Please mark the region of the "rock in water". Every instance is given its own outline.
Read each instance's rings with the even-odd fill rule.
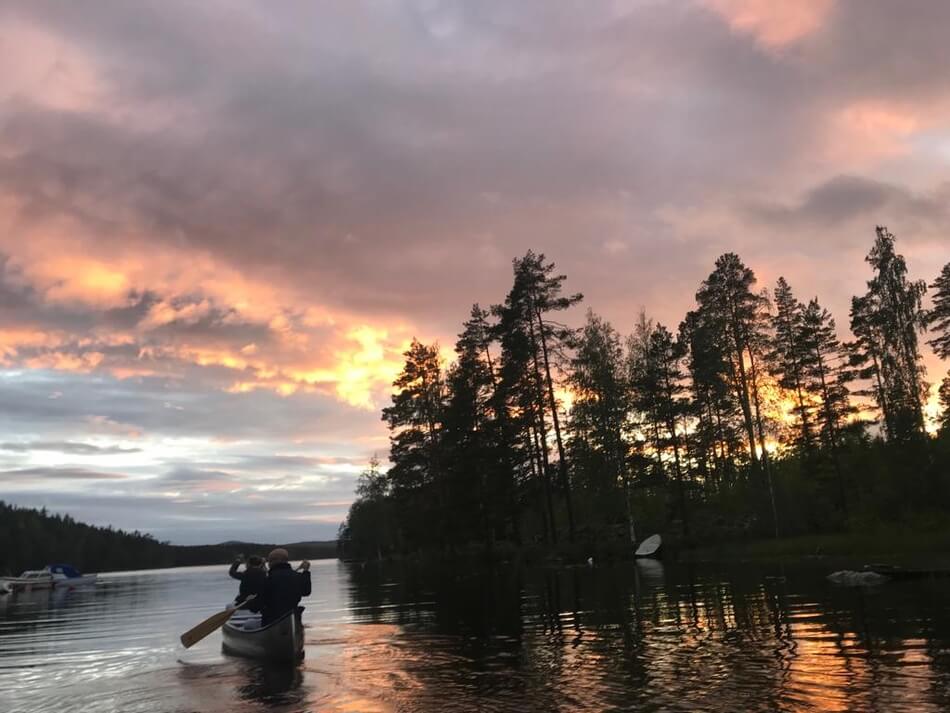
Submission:
[[[863,571],[841,570],[828,575],[827,579],[835,584],[846,586],[869,586],[881,584],[887,580],[887,577],[876,572],[868,571]]]

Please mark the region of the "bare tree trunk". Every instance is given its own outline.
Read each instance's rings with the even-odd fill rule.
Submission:
[[[575,528],[572,493],[567,470],[567,461],[564,450],[551,373],[548,350],[544,332],[543,321],[539,310],[535,309],[534,313],[538,320],[539,331],[549,403],[551,411],[559,460],[558,464],[560,483],[564,493],[568,519],[569,541],[573,542],[575,538]]]
[[[750,359],[750,369],[752,380],[753,398],[760,443],[762,451],[762,463],[764,468],[773,518],[774,531],[775,537],[779,537],[779,527],[772,474],[770,463],[765,445],[763,419],[762,421],[757,379],[757,373],[754,356],[750,344],[748,348]]]
[[[543,415],[539,415],[542,424],[541,431],[534,430],[533,435],[534,447],[538,458],[545,503],[546,520],[549,524],[548,530],[551,542],[557,545],[558,537],[550,481],[549,466],[547,458],[547,450],[544,444],[545,436],[543,422]]]

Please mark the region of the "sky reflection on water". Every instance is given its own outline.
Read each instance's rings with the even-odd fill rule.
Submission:
[[[222,655],[217,634],[185,652],[176,636],[225,602],[233,591],[224,566],[106,575],[93,590],[0,597],[0,709],[7,711],[170,711],[289,711],[602,711],[936,711],[950,708],[950,588],[945,580],[889,583],[872,589],[841,589],[824,581],[824,568],[690,568],[653,563],[559,569],[499,569],[484,572],[350,565],[329,561],[314,564],[314,592],[306,602],[306,660],[300,668],[273,667]]]

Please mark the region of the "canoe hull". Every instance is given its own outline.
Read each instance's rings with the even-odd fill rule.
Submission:
[[[296,662],[302,658],[304,649],[303,632],[300,610],[291,612],[264,628],[244,629],[245,617],[233,617],[222,626],[223,639],[223,649],[226,653],[243,657],[278,662]]]

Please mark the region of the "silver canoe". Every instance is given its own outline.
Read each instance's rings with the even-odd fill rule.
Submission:
[[[245,657],[275,661],[293,662],[302,658],[304,645],[301,615],[303,608],[299,607],[294,611],[290,612],[265,627],[259,627],[260,618],[256,616],[234,616],[223,625],[223,648],[226,653]]]

